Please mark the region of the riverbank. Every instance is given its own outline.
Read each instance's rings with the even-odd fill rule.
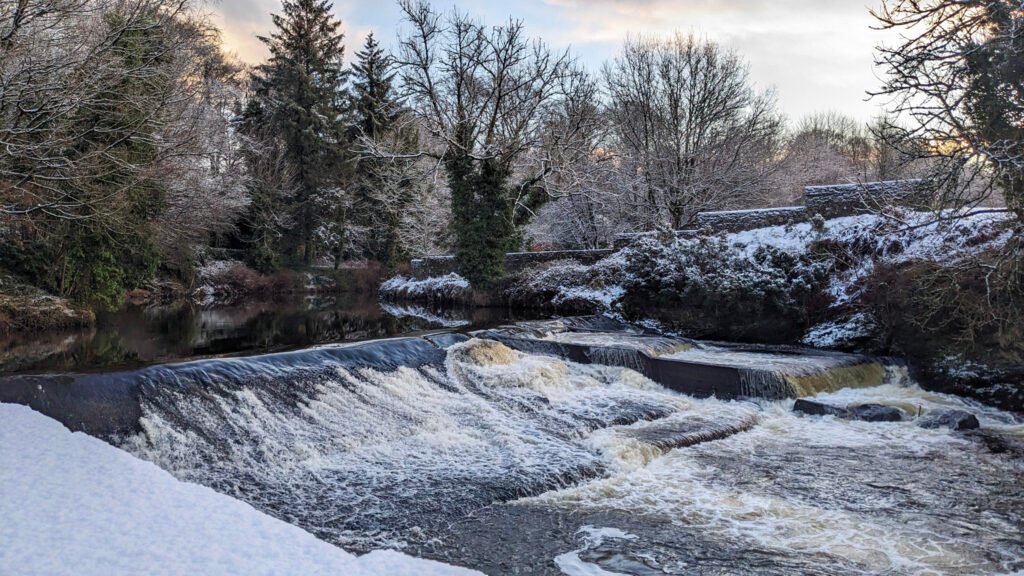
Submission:
[[[1024,359],[1024,320],[1012,312],[1021,308],[1009,291],[996,300],[1010,312],[986,316],[989,271],[999,269],[1001,251],[1014,237],[1016,222],[1005,214],[982,212],[937,220],[935,214],[896,210],[885,214],[868,214],[690,238],[639,237],[631,244],[592,265],[563,260],[527,268],[482,294],[453,274],[443,279],[393,279],[382,286],[382,298],[430,300],[438,294],[476,304],[541,308],[557,314],[608,314],[670,333],[695,338],[742,342],[809,345],[821,348],[906,357],[928,387],[972,396],[1015,411],[1024,410],[1024,388],[1019,367]]]
[[[21,331],[34,331],[67,328],[87,327],[95,323],[95,314],[87,308],[76,304],[67,299],[53,296],[35,287],[12,275],[5,274],[0,270],[0,336]]]
[[[213,260],[197,268],[193,279],[187,283],[167,275],[159,276],[125,294],[122,308],[137,308],[197,306],[205,308],[241,306],[251,302],[262,302],[277,299],[285,300],[298,296],[326,296],[344,294],[375,294],[384,273],[376,263],[356,263],[337,269],[316,267],[283,269],[270,274],[261,274],[238,260]],[[110,312],[95,309],[87,304],[52,295],[23,279],[0,270],[0,335],[14,335],[21,332],[51,332],[95,327],[98,314]]]

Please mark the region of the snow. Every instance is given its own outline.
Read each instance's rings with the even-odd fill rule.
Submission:
[[[0,549],[0,574],[26,576],[145,574],[150,576],[190,574],[217,575],[279,575],[412,576],[470,575],[478,572],[413,558],[391,551],[376,551],[358,558],[296,527],[261,513],[247,504],[198,485],[179,481],[163,470],[86,434],[72,433],[57,422],[20,405],[0,404]]]
[[[856,340],[869,337],[874,333],[874,323],[866,314],[858,313],[845,320],[827,321],[812,327],[802,339],[803,344],[819,348],[837,348],[853,344]]]
[[[882,215],[870,214],[843,217],[827,220],[823,232],[815,231],[810,223],[802,223],[791,226],[774,226],[727,234],[725,239],[729,244],[747,246],[752,250],[761,245],[768,245],[796,254],[807,253],[815,240],[831,240],[843,242],[861,240],[872,245],[880,256],[892,262],[899,262],[920,259],[946,262],[1004,244],[1012,232],[1008,229],[999,230],[1010,218],[1007,214],[979,212],[970,213],[952,221],[935,221],[935,214],[919,212],[904,212],[900,221],[891,220]],[[900,243],[899,250],[893,250],[889,246],[894,240]]]
[[[245,266],[242,262],[235,260],[212,260],[203,265],[196,268],[196,273],[199,278],[204,281],[211,281],[230,270],[236,266]]]
[[[557,556],[554,561],[561,571],[568,576],[616,576],[623,573],[607,571],[595,564],[586,562],[581,559],[580,554],[589,548],[594,548],[602,544],[605,539],[619,539],[632,540],[637,538],[637,536],[615,528],[598,528],[591,526],[584,526],[576,533],[583,536],[584,547],[580,549]]]
[[[382,283],[379,290],[381,295],[390,297],[434,299],[454,299],[470,291],[470,282],[454,272],[444,276],[419,279],[402,276],[395,276]]]
[[[624,290],[621,286],[615,285],[611,285],[603,288],[597,289],[584,286],[566,286],[560,287],[557,295],[553,298],[552,302],[556,305],[565,302],[579,301],[592,302],[600,305],[604,309],[612,309],[613,305],[624,295]]]

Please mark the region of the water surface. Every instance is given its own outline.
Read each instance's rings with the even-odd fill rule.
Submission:
[[[229,306],[204,307],[190,302],[144,307],[128,307],[121,311],[99,314],[95,328],[69,330],[24,332],[0,337],[0,373],[103,371],[205,357],[254,354],[297,349],[322,344],[365,340],[420,333],[426,330],[487,327],[510,320],[536,318],[536,314],[498,309],[430,308],[419,305],[380,305],[375,294],[344,293],[332,296],[294,296],[248,301]]]

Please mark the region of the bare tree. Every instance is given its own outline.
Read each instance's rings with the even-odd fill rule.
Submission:
[[[176,90],[145,90],[145,97],[122,90],[128,84],[153,87],[168,82],[169,69],[152,65],[180,48],[185,38],[174,34],[176,19],[188,15],[188,0],[137,0],[133,2],[62,0],[27,0],[0,3],[0,144],[6,152],[0,160],[0,214],[25,215],[40,212],[52,217],[67,219],[88,218],[111,207],[103,204],[138,183],[135,178],[111,178],[110,151],[128,140],[168,148],[151,139],[163,113],[181,96]],[[138,50],[141,61],[126,57],[124,38],[132,36],[147,44]],[[99,132],[120,135],[102,145],[83,150],[81,143]],[[119,165],[121,175],[143,167],[124,160]],[[101,116],[81,113],[101,109],[120,110],[122,114]],[[92,192],[101,183],[103,192]]]
[[[939,191],[936,208],[971,208],[982,204],[999,189],[1004,195],[1008,206],[1020,219],[1024,214],[1024,65],[1024,5],[1018,0],[889,0],[874,13],[881,28],[902,31],[902,41],[893,46],[879,46],[877,63],[887,71],[886,83],[875,95],[889,98],[893,114],[907,123],[907,127],[891,126],[889,139],[896,147],[925,141],[928,148],[914,152],[931,161]]]
[[[577,71],[567,53],[554,53],[541,42],[526,39],[521,21],[514,20],[491,28],[460,13],[438,14],[425,2],[403,0],[401,4],[411,31],[401,39],[397,61],[407,101],[438,146],[421,152],[438,160],[444,168],[451,197],[456,258],[461,272],[474,283],[485,283],[503,275],[504,253],[515,244],[517,212],[539,205],[546,193],[542,184],[552,168],[543,155],[527,154],[541,143],[547,110],[565,95]]]
[[[776,113],[774,97],[770,91],[758,92],[751,83],[747,66],[736,53],[691,35],[677,33],[668,39],[632,38],[626,42],[620,55],[604,67],[604,76],[619,150],[632,158],[632,163],[643,183],[650,225],[686,226],[697,212],[710,208],[738,207],[763,196],[782,134],[782,118]]]
[[[21,0],[0,3],[0,148],[0,217],[7,225],[12,266],[54,292],[117,307],[122,302],[124,289],[139,285],[153,275],[158,265],[186,270],[195,245],[232,226],[245,202],[245,174],[230,113],[238,94],[237,67],[221,55],[219,35],[187,0]]]

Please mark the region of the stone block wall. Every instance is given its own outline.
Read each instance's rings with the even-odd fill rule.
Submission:
[[[761,209],[703,212],[696,215],[695,223],[698,230],[708,229],[714,232],[736,232],[744,230],[802,222],[808,219],[806,206]]]
[[[816,186],[805,187],[805,205],[809,215],[820,214],[826,218],[833,218],[877,211],[886,206],[899,206],[914,209],[926,209],[930,203],[933,187],[930,181],[918,179],[880,182]]]
[[[533,252],[518,252],[506,254],[505,268],[508,273],[513,274],[535,264],[570,259],[585,264],[592,264],[613,253],[613,249],[597,249],[593,250],[568,250]],[[453,256],[438,256],[411,260],[412,276],[418,279],[443,276],[455,271],[455,262]]]

